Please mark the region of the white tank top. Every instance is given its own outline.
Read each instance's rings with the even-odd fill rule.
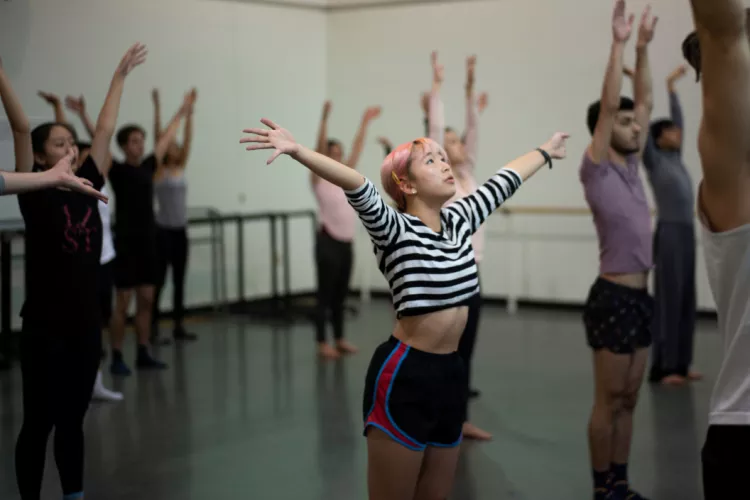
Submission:
[[[100,260],[100,264],[106,264],[115,258],[115,251],[112,237],[109,205],[99,201],[98,206],[100,216],[102,224],[102,247]],[[101,188],[101,193],[110,198],[106,184]]]
[[[722,341],[723,358],[721,368],[711,398],[709,420],[709,425],[750,425],[750,224],[726,232],[716,233],[707,228],[704,221],[702,229],[705,262],[710,285],[716,305],[718,318],[718,328]]]

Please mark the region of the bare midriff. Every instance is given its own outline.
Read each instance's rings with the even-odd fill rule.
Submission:
[[[402,318],[397,322],[392,335],[402,342],[420,351],[437,354],[447,354],[457,350],[460,338],[465,328],[468,316],[468,306],[460,306],[417,316],[411,316]]]
[[[636,289],[646,289],[648,286],[648,272],[642,272],[638,273],[613,274],[607,273],[601,274],[601,278],[626,287]]]

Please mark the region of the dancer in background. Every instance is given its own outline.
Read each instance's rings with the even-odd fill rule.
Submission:
[[[100,260],[101,267],[99,271],[99,295],[100,299],[102,332],[108,326],[111,316],[113,293],[112,268],[112,262],[115,256],[110,220],[110,213],[108,205],[102,201],[98,201],[98,209],[102,224],[102,248]],[[95,136],[95,127],[86,111],[83,96],[76,98],[68,96],[65,101],[68,109],[78,115],[91,138]],[[119,401],[123,399],[122,393],[109,390],[104,386],[102,372],[99,368],[92,393],[92,399],[103,401]],[[53,107],[56,123],[68,123],[62,103],[57,95],[45,92],[39,92],[39,95]],[[77,142],[78,152],[78,167],[82,166],[90,153],[91,143]],[[105,196],[109,196],[105,183],[100,192]],[[105,356],[105,350],[102,348],[102,361]],[[108,155],[106,162],[111,162],[111,155]]]
[[[593,214],[599,240],[600,256],[599,276],[590,289],[583,315],[588,344],[593,351],[595,390],[595,398],[589,424],[589,443],[595,499],[637,500],[643,497],[630,490],[627,471],[632,437],[633,417],[652,339],[653,300],[648,293],[648,274],[652,266],[652,246],[651,215],[638,168],[648,137],[648,126],[653,105],[652,86],[648,57],[648,46],[653,37],[657,18],[652,18],[648,7],[643,13],[637,37],[634,83],[635,101],[621,96],[624,51],[631,34],[634,16],[627,17],[625,0],[616,0],[612,20],[613,41],[604,81],[601,100],[591,105],[588,111],[588,126],[593,138],[583,157],[580,174],[587,202]]]
[[[457,182],[455,195],[446,203],[448,205],[475,192],[478,186],[475,176],[478,136],[478,117],[474,91],[476,58],[472,56],[467,59],[466,100],[466,125],[463,142],[453,129],[445,126],[444,109],[440,94],[444,73],[444,67],[438,63],[437,52],[432,53],[433,83],[429,98],[428,113],[429,138],[444,147]],[[479,392],[471,388],[471,363],[479,324],[482,301],[481,286],[478,293],[470,298],[468,305],[468,317],[465,329],[459,342],[458,351],[464,360],[467,370],[467,389],[470,395],[477,396]],[[468,422],[468,400],[465,412],[463,436],[471,439],[490,440],[492,435]],[[483,256],[484,240],[484,227],[480,226],[471,238],[476,263],[478,267]]]
[[[187,229],[187,181],[185,175],[185,168],[189,159],[193,128],[193,109],[197,96],[197,90],[193,88],[188,97],[189,106],[185,118],[183,143],[180,147],[173,138],[169,144],[163,160],[157,162],[157,167],[154,177],[154,190],[158,206],[156,215],[157,233],[157,281],[153,305],[151,339],[152,344],[168,344],[170,339],[159,339],[158,321],[160,296],[166,279],[167,268],[171,266],[172,283],[173,287],[172,316],[174,325],[172,334],[175,341],[196,340],[197,336],[184,330],[184,291],[189,247]],[[155,117],[155,140],[157,145],[162,135],[161,125],[159,92],[155,88],[152,94]]]
[[[353,263],[353,244],[356,228],[356,216],[341,189],[311,172],[311,182],[318,205],[318,214],[319,226],[316,241],[316,259],[318,284],[316,320],[316,338],[319,356],[333,359],[338,358],[340,354],[355,353],[357,348],[344,338],[344,321],[345,305]],[[340,142],[328,137],[328,120],[331,108],[331,101],[325,101],[318,136],[317,151],[339,162],[343,161],[343,149]],[[354,140],[349,157],[344,163],[355,170],[362,150],[368,126],[380,113],[380,107],[370,107],[365,112]],[[331,346],[326,339],[326,325],[329,318],[332,324],[335,346]]]
[[[48,189],[18,196],[19,204],[25,222],[26,274],[26,298],[22,310],[23,321],[20,351],[23,392],[23,422],[18,438],[15,457],[17,481],[21,500],[39,500],[49,435],[54,427],[54,453],[64,497],[68,499],[83,498],[84,439],[83,422],[90,400],[101,353],[101,331],[97,292],[102,229],[95,198],[60,189]],[[46,123],[29,132],[29,122],[6,76],[0,67],[0,94],[13,132],[16,172],[45,171],[62,160],[74,165],[78,155],[74,130],[65,123]],[[90,153],[75,174],[91,183],[95,189],[102,188],[109,164],[107,160],[109,143],[113,134],[126,77],[137,66],[145,61],[146,51],[144,45],[136,44],[128,50],[118,65],[98,119]]]
[[[696,245],[694,221],[694,202],[693,183],[682,159],[682,148],[684,124],[680,102],[675,86],[677,81],[685,75],[688,67],[683,65],[675,69],[668,77],[667,84],[670,107],[670,118],[656,120],[651,124],[643,156],[643,163],[646,168],[658,209],[658,221],[654,239],[655,289],[654,339],[652,351],[652,364],[649,381],[668,385],[682,385],[689,380],[699,380],[702,375],[691,370],[695,324],[696,301],[695,266]],[[632,76],[632,70],[626,68],[625,75]]]
[[[691,0],[696,30],[683,42],[683,54],[696,70],[702,83],[703,114],[698,141],[704,178],[697,193],[707,274],[717,309],[719,333],[722,337],[723,360],[710,403],[709,426],[702,454],[704,495],[706,500],[720,500],[743,497],[747,489],[747,472],[750,466],[750,384],[750,275],[750,115],[750,49],[748,24],[750,13],[741,0]]]
[[[368,486],[370,500],[410,500],[414,498],[446,498],[452,489],[459,449],[467,391],[465,363],[456,350],[468,316],[468,300],[479,292],[477,270],[470,239],[485,219],[519,188],[521,184],[554,158],[564,158],[566,135],[558,133],[542,147],[519,158],[502,168],[473,194],[445,208],[444,203],[455,195],[456,185],[446,153],[440,145],[428,138],[401,145],[387,157],[381,168],[381,182],[399,209],[394,209],[383,200],[371,182],[349,167],[301,146],[288,131],[264,118],[263,123],[271,129],[245,129],[245,133],[256,134],[239,142],[252,144],[246,149],[274,149],[268,164],[282,154],[287,154],[322,178],[344,190],[370,236],[381,271],[389,283],[398,320],[391,337],[377,348],[367,373],[363,409],[368,447]]]
[[[138,343],[136,365],[138,369],[165,369],[166,364],[153,358],[148,350],[151,327],[151,319],[155,286],[157,282],[156,227],[153,205],[153,177],[157,167],[157,159],[163,159],[170,144],[175,138],[181,119],[186,116],[190,107],[189,96],[186,96],[182,106],[156,143],[153,153],[143,159],[145,135],[143,129],[135,125],[126,125],[118,131],[116,139],[125,156],[125,163],[114,161],[109,176],[116,200],[116,219],[114,276],[116,291],[115,307],[110,325],[112,352],[110,372],[115,375],[131,375],[130,369],[123,360],[122,348],[125,332],[125,323],[128,308],[134,294],[136,301],[135,327]]]

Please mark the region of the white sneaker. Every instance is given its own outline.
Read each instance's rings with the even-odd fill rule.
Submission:
[[[122,401],[124,397],[122,393],[112,391],[106,388],[103,383],[102,373],[101,370],[97,373],[97,376],[93,390],[92,399],[103,401],[112,402]]]

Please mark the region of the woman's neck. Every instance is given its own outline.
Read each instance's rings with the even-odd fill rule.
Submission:
[[[440,233],[442,229],[442,225],[440,215],[440,209],[433,208],[422,203],[417,203],[407,209],[407,213],[418,218],[428,227],[436,233]]]

